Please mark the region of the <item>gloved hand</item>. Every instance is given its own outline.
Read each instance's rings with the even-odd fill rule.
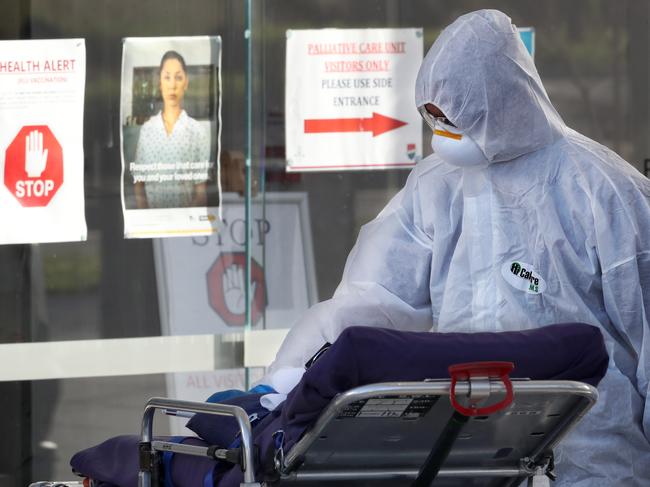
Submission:
[[[270,386],[274,391],[274,393],[269,393],[261,397],[260,402],[261,406],[271,411],[277,408],[286,399],[287,395],[299,382],[305,372],[305,368],[291,367],[281,367],[269,377]]]
[[[271,386],[260,384],[252,388],[248,392],[236,389],[225,390],[216,392],[206,399],[206,402],[211,403],[219,403],[231,398],[248,394],[265,394],[274,393],[276,392]]]

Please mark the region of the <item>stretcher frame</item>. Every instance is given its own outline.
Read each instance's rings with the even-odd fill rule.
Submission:
[[[393,382],[360,386],[336,396],[322,412],[315,423],[286,454],[281,447],[276,450],[275,465],[277,476],[273,485],[298,485],[313,486],[338,482],[342,485],[425,485],[421,480],[422,464],[455,412],[450,400],[451,380],[434,380],[421,382]],[[451,450],[443,454],[435,471],[434,486],[470,485],[514,486],[528,479],[528,486],[546,486],[554,476],[553,449],[595,403],[598,396],[597,389],[587,384],[574,381],[537,381],[512,379],[514,402],[503,410],[491,415],[471,418],[451,440]],[[159,483],[155,476],[156,452],[172,451],[177,453],[204,456],[240,463],[245,478],[239,487],[260,487],[267,484],[255,481],[255,463],[251,428],[246,412],[237,406],[181,401],[154,397],[146,403],[142,424],[139,487],[150,487]],[[199,447],[152,440],[153,414],[156,409],[178,415],[180,411],[231,416],[238,422],[241,438],[241,450],[234,451],[210,447]],[[484,377],[458,382],[455,388],[456,397],[475,402],[498,400],[507,394],[504,382]],[[400,437],[399,430],[410,430],[411,437]],[[408,407],[419,403],[420,413]],[[407,456],[399,450],[410,444]],[[496,454],[486,458],[480,456],[496,450]],[[386,407],[391,400],[397,403]],[[499,439],[505,443],[494,445]]]

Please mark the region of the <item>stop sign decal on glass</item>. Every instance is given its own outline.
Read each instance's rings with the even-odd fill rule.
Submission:
[[[6,149],[4,172],[4,184],[23,207],[46,207],[63,183],[63,154],[61,146],[47,125],[39,126],[24,126]]]
[[[246,254],[242,252],[222,252],[207,272],[207,279],[209,303],[212,308],[223,320],[227,326],[244,326],[246,321],[245,278]],[[266,303],[266,295],[264,275],[264,270],[255,259],[251,259],[251,321],[254,326],[261,317]]]

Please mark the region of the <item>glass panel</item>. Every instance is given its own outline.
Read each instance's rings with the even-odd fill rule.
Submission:
[[[536,64],[552,101],[569,126],[617,151],[641,171],[650,150],[648,146],[648,33],[644,23],[648,17],[648,8],[632,1],[619,4],[587,0],[574,2],[521,0],[489,2],[464,0],[453,4],[417,0],[409,1],[379,0],[311,2],[268,0],[255,3],[254,32],[258,37],[255,46],[263,51],[256,80],[263,80],[254,93],[255,107],[262,112],[255,124],[254,150],[258,152],[253,162],[269,209],[269,195],[288,192],[304,193],[308,199],[318,297],[320,301],[331,296],[341,277],[345,261],[361,225],[373,218],[403,185],[408,175],[407,170],[361,171],[326,173],[286,173],[285,154],[285,84],[287,76],[301,76],[299,72],[286,72],[285,51],[287,29],[423,27],[425,53],[443,28],[463,13],[480,8],[498,8],[510,15],[517,26],[535,28]],[[423,124],[424,157],[432,152],[429,146],[430,135]],[[267,240],[266,255],[273,254],[272,240]],[[284,280],[266,283],[270,287],[286,285]]]
[[[245,122],[244,3],[237,0],[145,1],[135,3],[111,0],[83,1],[16,0],[3,6],[4,23],[0,28],[0,39],[85,38],[87,65],[84,119],[85,191],[88,242],[0,246],[0,343],[49,342],[164,336],[168,332],[163,325],[168,317],[167,296],[159,297],[161,283],[153,239],[124,240],[120,193],[120,79],[123,37],[220,35],[225,46],[222,58],[222,118],[223,190],[230,194],[230,201],[244,203],[243,157],[245,145]],[[0,429],[4,439],[0,461],[0,486],[24,486],[35,480],[72,478],[68,462],[74,452],[117,434],[138,433],[143,405],[150,396],[165,396],[174,390],[164,375],[132,376],[0,383],[2,398]],[[221,370],[183,374],[184,384],[203,400],[216,390],[244,386],[243,370],[228,368],[242,363],[241,337],[223,345],[230,365],[219,359]],[[80,346],[77,352],[80,370],[95,358]],[[166,419],[158,422],[163,434],[171,430]],[[180,292],[171,298],[180,303],[188,297]],[[205,294],[205,274],[196,279]],[[247,233],[241,231],[242,246]],[[102,365],[110,370],[110,360]],[[179,258],[192,260],[185,254]]]
[[[69,462],[73,454],[119,434],[139,434],[144,404],[149,397],[161,397],[166,395],[165,375],[144,375],[140,376],[75,379],[52,381],[34,381],[31,388],[32,432],[31,436],[33,456],[31,460],[31,479],[72,479]],[[170,435],[170,420],[164,416],[157,416],[154,422],[154,433],[161,435]]]
[[[288,327],[312,304],[332,296],[360,227],[375,216],[405,183],[409,170],[358,171],[322,173],[288,173],[285,168],[285,85],[287,77],[301,74],[284,72],[287,29],[422,27],[425,53],[442,29],[462,13],[479,8],[498,8],[509,14],[518,26],[535,28],[535,61],[552,101],[570,126],[616,150],[641,171],[649,158],[649,10],[646,2],[591,0],[561,1],[512,0],[437,2],[422,0],[334,0],[305,2],[301,0],[143,0],[135,3],[122,0],[17,0],[4,4],[0,39],[85,38],[87,59],[84,130],[86,214],[89,232],[87,242],[0,246],[0,344],[163,336],[169,332],[174,307],[187,334],[204,333],[202,325],[220,327],[229,361],[215,360],[220,370],[185,373],[170,387],[169,377],[161,374],[22,382],[0,382],[2,401],[0,472],[0,486],[22,486],[43,478],[69,478],[68,460],[75,451],[114,435],[138,432],[141,408],[148,396],[180,393],[203,399],[216,390],[247,387],[262,375],[265,356],[256,344],[242,354],[255,369],[230,368],[241,365],[243,329],[272,333],[249,341],[270,348],[283,336],[272,332]],[[222,36],[222,144],[221,171],[226,219],[221,232],[209,239],[124,240],[120,195],[120,128],[119,111],[122,38],[126,37],[218,35]],[[245,298],[240,322],[227,323],[211,300],[204,315],[191,315],[192,299],[209,294],[209,274],[224,253],[245,264]],[[172,288],[160,268],[165,257],[186,273]],[[78,352],[79,368],[96,358],[80,347]],[[429,132],[422,124],[423,156],[429,155]],[[163,419],[160,432],[170,430]]]

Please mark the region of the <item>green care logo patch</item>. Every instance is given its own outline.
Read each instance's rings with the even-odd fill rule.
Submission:
[[[501,273],[503,277],[509,284],[515,288],[526,292],[530,294],[540,294],[544,292],[546,288],[546,284],[543,278],[535,271],[534,267],[530,264],[518,261],[505,262],[501,269]]]

